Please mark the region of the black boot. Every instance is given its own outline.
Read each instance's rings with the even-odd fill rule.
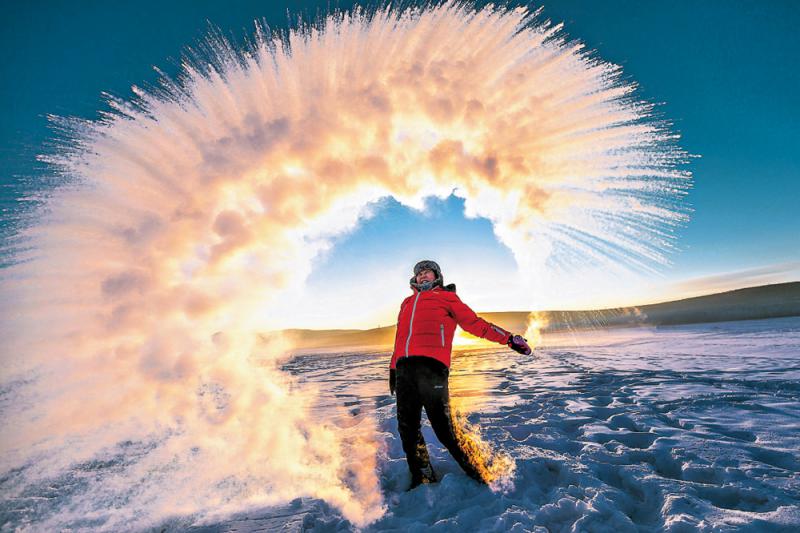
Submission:
[[[427,466],[412,474],[412,479],[411,484],[408,490],[411,490],[422,484],[429,484],[433,483],[438,482],[438,478],[435,473],[431,465],[428,462]]]

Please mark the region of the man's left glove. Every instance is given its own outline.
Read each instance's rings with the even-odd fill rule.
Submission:
[[[391,395],[395,395],[396,385],[396,370],[394,369],[390,369],[389,376],[389,383],[390,391]]]
[[[527,340],[520,335],[510,335],[508,342],[508,346],[512,349],[521,354],[526,355],[530,355],[532,351],[531,347],[528,345]]]

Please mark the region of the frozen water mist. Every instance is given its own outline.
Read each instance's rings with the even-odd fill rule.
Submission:
[[[417,208],[428,195],[465,197],[467,215],[490,218],[499,239],[514,250],[520,269],[534,279],[547,259],[566,266],[582,260],[646,268],[663,258],[674,227],[686,217],[680,201],[689,182],[674,135],[651,116],[652,106],[634,100],[634,87],[621,82],[619,68],[600,61],[525,10],[489,7],[478,11],[451,2],[419,9],[338,14],[279,38],[259,27],[252,43],[239,51],[220,39],[209,40],[210,53],[185,64],[178,80],[163,79],[160,89],[136,92],[135,102],[109,100],[113,110],[99,122],[61,121],[69,130],[63,151],[47,159],[67,184],[49,193],[9,267],[2,271],[2,491],[6,519],[14,526],[53,529],[88,525],[105,529],[146,527],[175,515],[205,517],[308,495],[329,502],[354,524],[368,524],[384,512],[375,472],[376,439],[370,419],[347,433],[308,419],[316,392],[279,370],[289,346],[280,338],[261,336],[281,311],[281,292],[308,276],[312,259],[330,245],[332,238],[354,227],[370,202],[388,195]]]

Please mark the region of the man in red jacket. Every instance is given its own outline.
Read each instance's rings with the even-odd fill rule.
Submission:
[[[454,283],[444,287],[440,266],[433,261],[425,260],[416,264],[410,284],[414,293],[403,301],[399,312],[394,349],[390,366],[390,392],[397,395],[398,428],[412,478],[411,487],[437,481],[421,431],[421,411],[423,407],[437,437],[468,475],[480,482],[486,482],[459,442],[450,409],[448,382],[452,345],[456,325],[476,336],[507,345],[518,352],[527,355],[532,352],[526,340],[482,319],[456,296]]]

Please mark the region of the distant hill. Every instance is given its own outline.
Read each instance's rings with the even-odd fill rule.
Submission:
[[[546,311],[538,313],[549,322],[543,332],[652,325],[672,325],[796,316],[800,316],[800,281],[739,289],[720,293],[648,305],[581,311]],[[315,348],[369,346],[389,346],[394,342],[395,326],[363,330],[354,329],[342,330],[324,330],[294,329],[283,331],[299,349]],[[520,332],[526,330],[529,313],[524,311],[478,313],[480,316],[509,330]]]
[[[791,316],[800,316],[800,281],[739,289],[720,293],[649,305],[582,311],[548,311],[541,313],[547,319],[548,325],[543,331],[561,331],[569,329],[582,329],[644,325],[672,325],[757,319]],[[528,312],[503,312],[499,313],[482,313],[483,317],[516,331],[526,327]]]

